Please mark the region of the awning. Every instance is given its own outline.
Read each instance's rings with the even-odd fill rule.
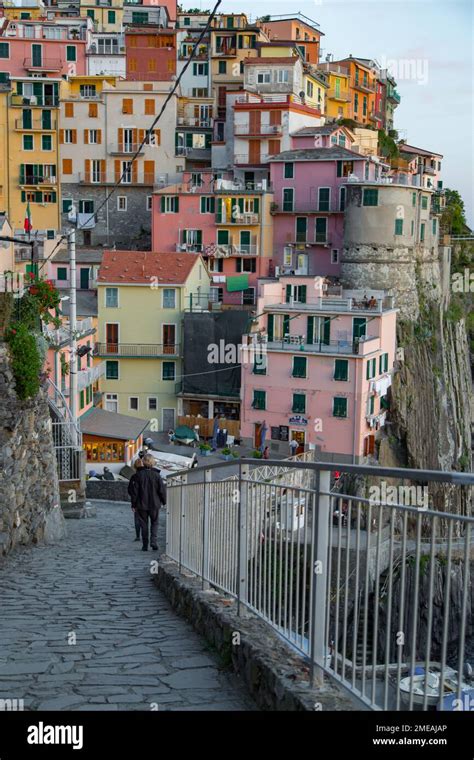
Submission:
[[[229,292],[242,291],[249,288],[249,274],[241,274],[236,276],[227,277],[227,291]]]

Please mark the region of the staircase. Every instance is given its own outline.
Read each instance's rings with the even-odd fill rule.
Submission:
[[[60,389],[48,378],[48,401],[52,425],[52,431],[53,443],[57,460],[59,482],[82,480],[83,475],[82,435],[79,427],[72,417],[67,401]]]

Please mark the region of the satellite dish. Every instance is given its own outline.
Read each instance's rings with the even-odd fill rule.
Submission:
[[[299,96],[302,99],[306,98],[305,97],[305,93],[304,91],[300,91]]]

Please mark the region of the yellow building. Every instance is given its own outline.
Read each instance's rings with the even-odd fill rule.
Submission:
[[[31,5],[25,6],[14,4],[13,0],[3,0],[2,4],[3,8],[3,16],[10,20],[32,20],[44,18],[45,14],[45,4],[40,0],[36,4],[31,1]]]
[[[175,427],[177,406],[176,385],[180,382],[182,373],[182,347],[183,339],[182,322],[185,309],[209,295],[210,279],[201,256],[185,253],[181,254],[128,251],[105,251],[97,280],[99,328],[95,354],[106,361],[105,372],[101,388],[103,392],[103,407],[107,410],[150,420],[150,427],[155,430],[168,430]]]
[[[88,16],[94,23],[94,31],[99,32],[121,32],[123,19],[123,4],[122,0],[108,0],[108,2],[98,0],[95,3],[90,0],[80,0],[80,13],[81,17]]]
[[[326,110],[325,115],[330,119],[351,118],[351,95],[349,86],[350,78],[348,71],[341,66],[329,64],[322,64],[318,67],[328,76],[328,88],[326,92]]]
[[[0,132],[2,139],[0,176],[2,180],[3,207],[14,230],[23,230],[26,212],[29,203],[33,231],[44,230],[51,239],[60,227],[60,194],[58,125],[60,80],[40,77],[13,77],[9,85],[4,84],[0,93]]]

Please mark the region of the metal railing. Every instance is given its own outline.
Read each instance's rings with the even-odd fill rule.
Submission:
[[[41,118],[37,118],[28,120],[26,119],[15,119],[15,129],[25,131],[35,130],[48,131],[54,131],[56,128],[56,119],[51,119],[48,123]]]
[[[252,460],[241,460],[240,464],[220,463],[194,471],[192,481],[185,470],[168,480],[166,554],[180,567],[200,577],[204,589],[212,587],[236,600],[239,615],[245,607],[262,619],[310,664],[310,681],[321,684],[326,676],[337,682],[364,706],[376,710],[398,710],[434,707],[453,710],[452,701],[468,698],[474,681],[466,668],[466,639],[472,627],[470,573],[473,516],[451,512],[452,504],[460,503],[469,514],[474,474],[401,469],[370,466],[269,460],[263,473],[252,474]],[[234,477],[218,481],[219,467],[235,466]],[[370,479],[361,495],[354,495],[354,479]],[[337,470],[344,476],[331,487],[332,475]],[[289,470],[300,476],[290,480]]]
[[[63,60],[59,58],[44,58],[40,60],[35,60],[31,57],[26,57],[23,62],[24,69],[38,69],[56,71],[60,71],[63,65]]]
[[[216,224],[231,225],[257,225],[260,221],[260,217],[259,213],[251,212],[233,213],[232,211],[229,213],[220,211],[215,214],[215,220]]]
[[[259,165],[267,161],[274,154],[264,153],[260,153],[258,156],[252,157],[248,154],[234,154],[234,164],[253,165]]]
[[[172,344],[139,344],[117,343],[104,343],[100,342],[95,344],[94,351],[94,355],[98,356],[123,357],[157,357],[167,355],[174,356],[178,356],[180,351],[180,344],[176,343]]]
[[[82,479],[84,471],[84,463],[82,445],[82,434],[78,425],[72,417],[67,400],[62,391],[48,378],[48,402],[50,409],[53,444],[56,455],[59,481],[73,481]]]
[[[252,135],[256,134],[261,135],[281,135],[283,128],[281,124],[274,125],[268,124],[253,125],[247,122],[248,123],[234,123],[234,134],[239,135]]]

